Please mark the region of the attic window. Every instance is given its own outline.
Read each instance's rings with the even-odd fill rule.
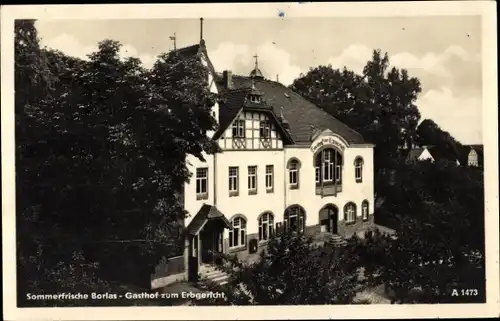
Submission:
[[[260,103],[260,98],[259,96],[251,95],[250,97],[250,101],[254,103]]]
[[[287,94],[289,93],[284,93],[284,95],[286,98],[290,98],[291,97]]]

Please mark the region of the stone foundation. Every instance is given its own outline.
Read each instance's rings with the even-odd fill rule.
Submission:
[[[337,228],[338,235],[348,238],[352,237],[356,233],[359,237],[363,238],[366,231],[373,230],[375,229],[374,218],[373,214],[368,216],[368,220],[364,221],[359,216],[355,223],[346,223],[343,221],[339,221]],[[247,246],[241,248],[229,249],[229,239],[224,239],[224,247],[225,253],[236,256],[240,261],[253,262],[259,258],[262,251],[266,249],[267,246],[265,242],[258,242],[258,248],[256,253],[250,253],[249,248],[250,240],[254,239],[258,240],[258,233],[247,234]],[[322,229],[321,225],[317,224],[317,225],[306,226],[304,233],[307,236],[313,236],[321,233]]]
[[[346,223],[343,221],[338,222],[338,234],[346,238],[350,238],[355,234],[360,237],[364,237],[364,232],[375,229],[374,219],[374,215],[369,215],[368,220],[364,221],[359,216],[355,223]]]

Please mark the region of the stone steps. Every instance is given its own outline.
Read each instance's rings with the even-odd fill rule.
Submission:
[[[347,242],[343,237],[339,235],[333,234],[330,239],[326,242],[327,244],[336,247],[341,247],[346,245],[347,243]]]
[[[223,285],[228,283],[229,275],[225,272],[218,269],[212,266],[202,266],[201,268],[200,266],[200,271],[199,276],[200,274],[199,283],[203,283],[208,281],[213,282],[219,285]]]

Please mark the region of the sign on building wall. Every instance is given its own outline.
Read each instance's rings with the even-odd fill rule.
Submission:
[[[332,145],[338,148],[343,151],[345,150],[346,146],[343,144],[339,142],[333,137],[323,137],[322,139],[312,144],[311,148],[312,152],[316,152],[317,150],[323,146],[328,145]]]

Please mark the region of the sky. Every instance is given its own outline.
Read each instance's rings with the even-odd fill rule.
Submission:
[[[312,67],[331,64],[335,68],[345,67],[360,73],[375,48],[388,53],[391,66],[408,69],[410,76],[419,78],[422,84],[422,91],[416,103],[423,119],[430,118],[464,144],[482,144],[482,102],[481,21],[479,16],[443,16],[348,18],[278,18],[272,19],[204,19],[203,33],[209,56],[217,71],[230,70],[235,74],[248,75],[255,63],[254,55],[259,55],[259,66],[265,77],[274,80],[279,76],[279,81],[287,86],[302,73],[306,73]],[[146,67],[152,66],[157,55],[173,49],[173,42],[169,37],[175,35],[177,48],[199,43],[200,37],[200,19],[140,19],[134,20],[38,20],[36,24],[41,40],[41,45],[60,50],[69,55],[82,58],[96,50],[98,42],[105,39],[118,40],[122,45],[121,55],[139,57]]]

